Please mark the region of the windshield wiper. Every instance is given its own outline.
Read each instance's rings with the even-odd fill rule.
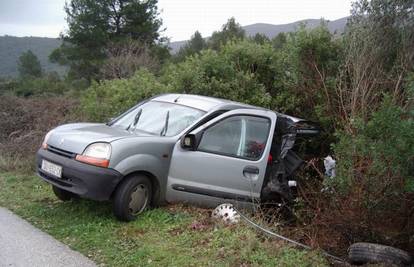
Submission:
[[[130,126],[133,126],[135,131],[136,127],[136,126],[139,120],[142,113],[142,109],[139,109],[139,110],[136,115],[135,114],[134,121],[125,129],[128,130],[132,127]]]
[[[164,126],[160,133],[160,136],[165,136],[168,130],[169,116],[169,111],[167,111],[165,122]]]

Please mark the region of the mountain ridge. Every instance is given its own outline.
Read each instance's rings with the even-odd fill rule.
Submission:
[[[345,17],[331,21],[319,19],[306,19],[284,24],[257,23],[252,24],[241,27],[245,30],[247,36],[251,37],[258,33],[263,34],[270,38],[273,38],[282,32],[291,32],[296,30],[301,24],[305,24],[306,27],[310,29],[314,28],[320,25],[323,20],[325,22],[330,32],[339,34],[343,32],[346,26],[347,21],[349,17]],[[181,40],[181,41],[170,42],[171,53],[173,54],[177,52],[188,40]],[[204,38],[208,39],[209,37]]]
[[[65,72],[66,68],[49,62],[48,57],[53,50],[61,45],[61,41],[57,38],[52,38],[31,36],[29,37],[18,37],[6,35],[0,37],[0,77],[16,77],[18,73],[17,70],[17,62],[20,55],[30,49],[38,58],[45,72],[56,71],[61,74]],[[265,34],[267,37],[272,38],[282,32],[291,32],[296,30],[301,24],[305,24],[307,28],[314,28],[321,24],[322,19],[306,19],[284,24],[256,23],[244,26],[243,27],[247,36],[253,36],[257,33]],[[348,17],[330,21],[324,20],[330,32],[338,34],[342,33],[344,31]],[[169,45],[172,54],[177,53],[182,46],[185,45],[188,40],[171,42]]]

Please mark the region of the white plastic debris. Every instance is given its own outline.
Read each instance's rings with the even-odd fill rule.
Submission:
[[[336,175],[336,169],[335,171],[336,166],[336,162],[329,154],[328,156],[324,158],[325,175],[326,175],[331,178],[334,178]]]
[[[238,223],[240,220],[240,216],[237,212],[233,207],[233,205],[228,203],[225,203],[218,206],[213,210],[212,215],[213,218],[218,220],[222,220],[223,222],[227,224],[231,224]]]
[[[297,185],[297,181],[293,180],[289,180],[288,182],[288,186],[291,187],[296,187]]]

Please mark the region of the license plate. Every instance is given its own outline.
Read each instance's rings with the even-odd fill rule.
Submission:
[[[41,169],[48,173],[60,178],[61,178],[62,174],[62,166],[60,166],[56,164],[50,162],[46,160],[42,160],[42,162]]]

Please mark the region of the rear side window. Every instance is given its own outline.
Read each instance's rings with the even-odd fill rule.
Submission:
[[[270,120],[266,118],[253,116],[232,116],[221,121],[205,130],[199,145],[198,148],[199,151],[214,153],[234,157],[243,158],[251,160],[257,160],[262,156],[268,136],[270,128]]]

